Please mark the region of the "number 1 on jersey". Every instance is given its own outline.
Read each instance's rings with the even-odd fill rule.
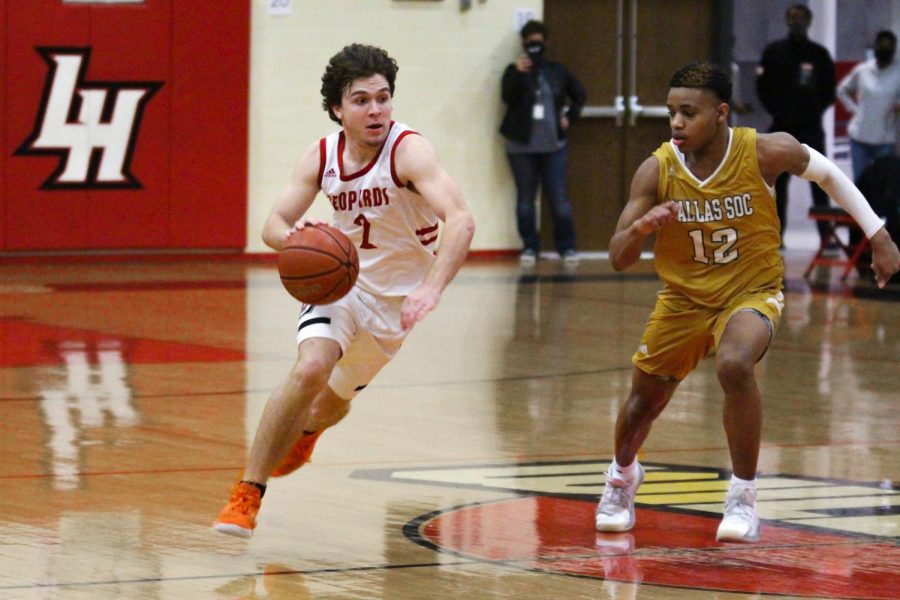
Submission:
[[[360,247],[362,249],[373,249],[377,247],[370,243],[369,239],[371,227],[371,224],[363,214],[361,214],[352,222],[357,225],[363,227],[363,238]]]

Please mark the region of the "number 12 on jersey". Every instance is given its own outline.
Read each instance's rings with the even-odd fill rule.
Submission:
[[[699,229],[692,230],[688,233],[692,239],[694,252],[694,261],[706,264],[727,264],[737,259],[739,254],[733,247],[738,238],[737,231],[731,227],[714,230],[710,235],[709,245],[712,251],[712,259],[707,252],[707,242],[704,238],[704,231]]]

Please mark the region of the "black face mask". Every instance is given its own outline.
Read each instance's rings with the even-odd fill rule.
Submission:
[[[525,51],[534,64],[538,65],[543,63],[544,59],[545,44],[540,41],[533,41],[525,44],[524,47]]]
[[[891,49],[887,48],[880,48],[875,50],[874,54],[877,62],[880,64],[885,65],[890,63],[894,57],[895,51]]]

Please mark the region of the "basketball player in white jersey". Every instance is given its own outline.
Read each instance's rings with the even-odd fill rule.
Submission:
[[[278,198],[264,226],[263,241],[278,251],[293,231],[321,221],[303,217],[321,189],[334,208],[334,225],[345,233],[357,247],[361,270],[356,285],[346,297],[326,306],[304,306],[299,321],[298,358],[290,373],[271,394],[260,422],[241,481],[234,487],[230,500],[212,526],[221,533],[251,538],[268,477],[287,475],[308,461],[319,433],[347,416],[351,399],[391,360],[412,327],[436,307],[443,291],[456,274],[466,256],[475,228],[474,219],[459,189],[440,164],[430,143],[408,127],[392,121],[392,102],[397,64],[383,49],[354,43],[331,58],[322,79],[323,107],[342,129],[310,145],[298,161],[289,184]],[[443,221],[440,249],[436,251],[439,221]]]

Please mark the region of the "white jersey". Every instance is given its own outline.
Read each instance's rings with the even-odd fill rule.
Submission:
[[[357,284],[369,293],[385,296],[406,296],[423,282],[435,259],[434,252],[438,236],[439,220],[431,208],[418,193],[411,191],[398,179],[394,162],[395,148],[405,136],[418,134],[404,125],[392,121],[387,138],[372,161],[357,173],[346,173],[343,168],[344,134],[341,130],[320,140],[320,162],[318,179],[320,187],[332,204],[334,226],[347,235],[357,248],[360,261],[360,271]]]

